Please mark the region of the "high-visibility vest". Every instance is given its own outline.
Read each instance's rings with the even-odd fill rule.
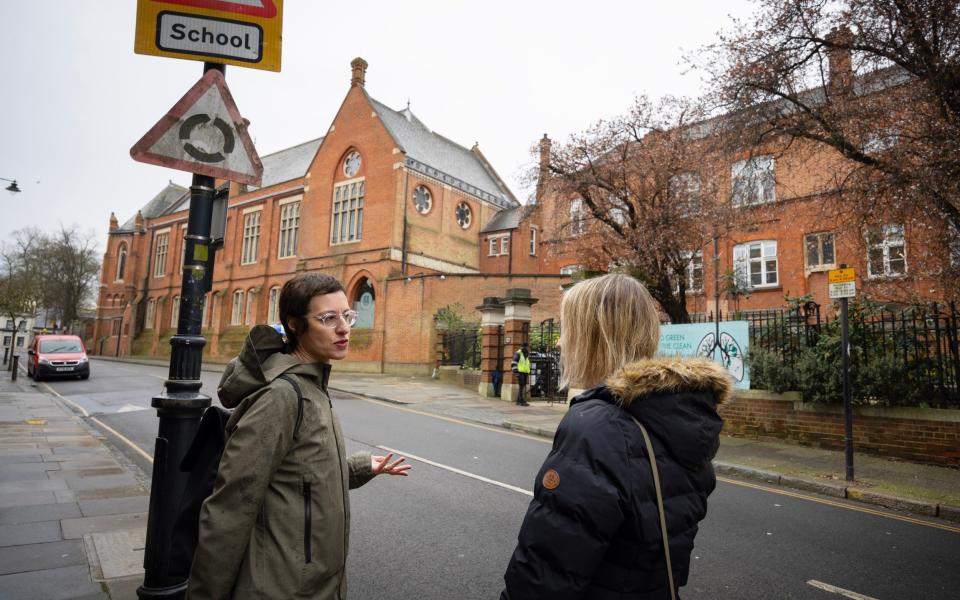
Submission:
[[[529,358],[525,354],[521,352],[520,355],[517,366],[518,373],[529,374],[531,371],[531,367]]]

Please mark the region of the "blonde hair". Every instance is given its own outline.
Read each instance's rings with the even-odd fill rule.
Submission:
[[[659,316],[654,301],[645,286],[633,277],[621,274],[611,274],[577,283],[566,292],[561,302],[561,387],[587,388],[597,385],[625,365],[654,355],[659,345]]]

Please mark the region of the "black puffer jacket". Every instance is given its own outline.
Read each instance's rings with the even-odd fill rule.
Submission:
[[[518,538],[518,544],[507,569],[501,600],[550,599],[657,600],[670,598],[662,548],[655,490],[643,436],[630,414],[644,424],[651,436],[660,475],[676,586],[686,585],[690,557],[699,522],[707,515],[707,498],[717,484],[711,462],[717,450],[722,422],[715,407],[730,396],[732,383],[723,368],[705,359],[649,359],[628,365],[602,385],[577,395],[559,426],[552,449],[537,476],[534,492]]]

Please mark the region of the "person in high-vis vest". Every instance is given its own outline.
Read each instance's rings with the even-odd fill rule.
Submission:
[[[516,404],[522,406],[530,406],[525,399],[525,390],[527,383],[528,377],[531,371],[529,356],[528,344],[524,343],[518,351],[514,354],[511,365],[511,370],[517,374],[517,381],[519,388]]]

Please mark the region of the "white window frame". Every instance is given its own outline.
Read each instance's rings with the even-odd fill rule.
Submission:
[[[572,275],[582,270],[582,266],[577,264],[572,265],[568,265],[560,268],[559,274],[564,275]]]
[[[361,242],[362,238],[363,215],[365,196],[365,178],[357,178],[339,183],[334,186],[331,219],[330,244],[336,245]]]
[[[281,288],[278,286],[273,286],[268,293],[268,311],[267,320],[268,324],[278,323],[280,322],[279,315],[279,300]]]
[[[126,261],[128,254],[128,248],[127,243],[123,242],[118,245],[118,255],[116,272],[115,276],[115,280],[120,282],[124,281]]]
[[[144,329],[154,329],[156,317],[156,299],[152,297],[148,299],[146,309],[144,323]]]
[[[180,268],[179,272],[182,274],[185,263],[187,240],[186,241],[187,229],[187,224],[183,224],[181,227],[181,235],[180,237],[181,241]]]
[[[780,287],[779,268],[779,259],[777,253],[777,240],[759,240],[736,245],[733,250],[733,257],[734,271],[741,284],[750,289],[768,289]],[[753,283],[754,263],[759,265],[758,273],[762,282],[758,284]],[[771,282],[767,281],[772,271],[775,281]],[[757,250],[759,256],[751,256],[751,250]],[[770,262],[773,262],[773,271],[770,270]]]
[[[154,279],[165,276],[166,263],[169,247],[170,228],[155,231],[154,238],[155,249],[154,252]]]
[[[704,289],[703,252],[702,249],[695,252],[687,252],[682,255],[686,262],[684,275],[685,283],[685,291],[688,293],[702,293]],[[699,286],[695,286],[696,278],[697,264],[699,264],[700,277]],[[679,293],[679,283],[675,287],[675,291]]]
[[[831,231],[824,231],[805,234],[803,240],[803,251],[806,270],[810,272],[820,271],[832,269],[836,267],[836,239],[835,232]],[[830,237],[833,250],[833,262],[828,262],[824,261],[823,252],[823,239]],[[809,243],[812,238],[816,238],[818,258],[820,261],[816,264],[811,264],[809,258],[808,247]]]
[[[259,244],[262,216],[262,207],[247,209],[243,211],[243,226],[241,256],[240,264],[245,265],[256,264],[258,256]]]
[[[231,308],[231,315],[230,326],[241,326],[244,313],[243,310],[243,304],[245,293],[243,289],[238,289],[233,292],[232,298],[233,302]]]
[[[297,256],[297,246],[300,223],[300,219],[301,197],[284,201],[279,204],[279,224],[278,247],[277,255],[278,259],[292,258]]]
[[[731,165],[731,199],[733,206],[748,206],[776,202],[775,161],[773,155],[760,155],[735,162]]]
[[[537,244],[537,234],[538,230],[536,226],[530,226],[529,256],[536,256]]]
[[[884,224],[874,231],[880,235],[872,241],[870,236],[875,232],[867,231],[866,236],[867,260],[868,279],[897,278],[907,276],[908,268],[904,226],[900,224]],[[891,259],[892,250],[900,247],[903,265],[903,271],[899,273],[891,273],[891,264],[895,259]],[[883,272],[879,273],[874,272],[871,257],[872,250],[882,250]]]
[[[586,225],[586,221],[583,209],[583,202],[582,198],[575,198],[571,200],[569,208],[570,228],[570,233],[571,237],[580,237],[585,233]]]
[[[505,235],[500,237],[500,255],[505,256],[509,254],[510,248],[510,235]]]
[[[170,326],[175,329],[178,325],[180,305],[180,297],[174,295],[171,308],[171,317]]]
[[[499,254],[498,236],[492,236],[488,238],[488,256],[498,256]]]
[[[243,321],[243,325],[253,325],[256,317],[255,313],[256,303],[255,301],[256,293],[253,289],[248,289],[246,293],[244,314]]]
[[[693,212],[695,201],[701,195],[701,179],[699,174],[695,172],[690,171],[676,174],[670,177],[668,181],[668,196],[673,203],[678,207],[678,214],[682,216],[690,216]]]

